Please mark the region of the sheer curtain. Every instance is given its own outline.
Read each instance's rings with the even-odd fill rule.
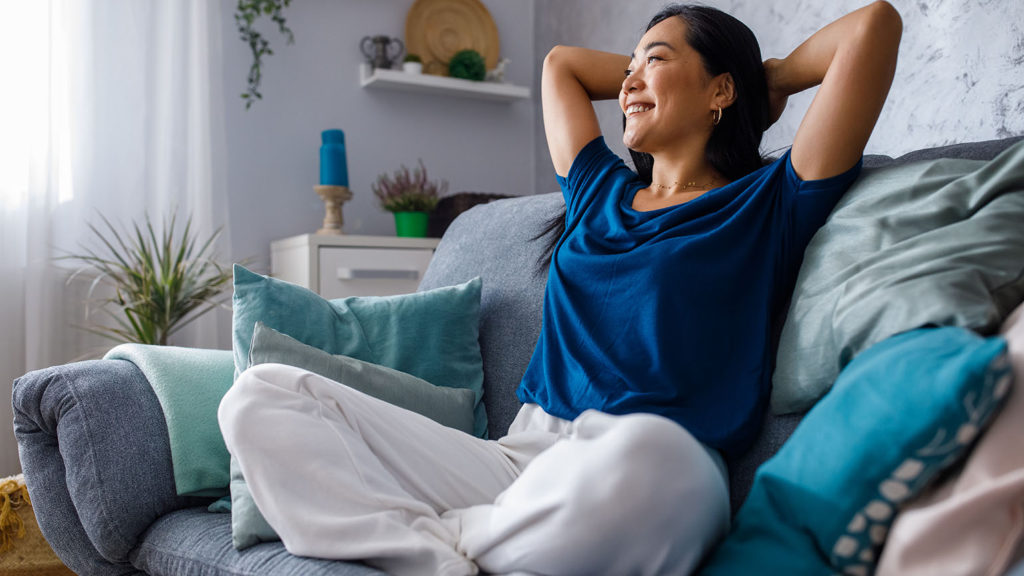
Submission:
[[[99,223],[101,214],[123,228],[148,213],[155,223],[176,210],[180,220],[191,215],[194,227],[203,239],[219,227],[225,227],[217,255],[228,261],[223,107],[220,3],[201,0],[35,0],[5,6],[8,25],[0,38],[0,75],[6,82],[0,98],[0,389],[9,400],[14,378],[28,371],[101,353],[113,344],[74,327],[85,323],[86,282],[66,282],[72,264],[54,260],[59,255],[91,243],[87,223]],[[223,316],[210,315],[180,334],[173,345],[218,347],[229,341]],[[21,470],[10,424],[0,429],[0,477]],[[10,401],[0,402],[0,418],[11,421]]]

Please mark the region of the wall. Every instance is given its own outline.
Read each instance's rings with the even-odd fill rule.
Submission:
[[[340,127],[346,133],[350,186],[356,197],[344,205],[345,232],[352,234],[394,235],[393,218],[376,205],[370,187],[378,174],[423,160],[430,176],[449,180],[450,192],[475,191],[519,195],[533,193],[534,103],[525,100],[507,104],[444,96],[362,89],[359,82],[360,40],[367,35],[383,34],[404,38],[405,17],[413,0],[305,0],[293,3],[286,11],[287,22],[295,35],[295,44],[288,46],[273,26],[265,29],[274,52],[263,64],[263,99],[246,111],[240,97],[250,62],[249,48],[238,39],[233,19],[234,1],[223,0],[224,70],[228,106],[225,119],[228,151],[227,192],[230,203],[232,257],[255,257],[254,269],[269,270],[269,243],[276,239],[315,231],[322,223],[325,207],[312,188],[318,183],[320,131]],[[534,0],[484,0],[498,27],[503,55],[511,60],[505,79],[514,84],[532,86]]]
[[[1024,24],[1024,4],[1014,0],[891,0],[903,17],[904,29],[899,64],[889,97],[866,151],[896,155],[915,149],[962,141],[991,139],[1024,133]],[[576,45],[623,53],[632,52],[649,18],[665,4],[664,0],[639,0],[628,4],[611,0],[536,0],[536,85],[543,56],[556,44]],[[820,27],[867,2],[847,0],[832,2],[800,0],[766,2],[759,0],[726,0],[709,2],[743,20],[758,37],[764,57],[783,57]],[[762,150],[769,152],[789,145],[814,92],[810,91],[790,99],[789,107],[779,123],[766,132]],[[536,135],[537,189],[551,191],[557,189],[547,150],[539,109],[535,115]],[[598,112],[605,137],[616,152],[628,159],[625,147],[621,145],[621,118],[615,103],[599,103]]]

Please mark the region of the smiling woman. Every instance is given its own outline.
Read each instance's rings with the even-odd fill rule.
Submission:
[[[520,401],[537,403],[545,412],[568,418],[590,408],[613,414],[652,413],[666,416],[695,437],[712,457],[742,455],[759,428],[770,383],[772,325],[789,294],[807,243],[859,172],[863,148],[879,114],[893,76],[901,31],[901,18],[887,2],[876,2],[823,27],[785,59],[762,61],[757,41],[746,25],[714,8],[671,4],[653,18],[630,56],[559,46],[546,56],[542,78],[543,119],[551,155],[567,210],[551,221],[548,278],[541,335],[519,391]],[[789,152],[769,164],[758,154],[762,134],[781,114],[789,95],[821,84]],[[687,573],[705,550],[719,523],[707,520],[678,532],[673,554],[641,569],[653,573]],[[634,160],[635,172],[605,146],[591,101],[617,98],[624,117],[623,140]],[[698,457],[683,467],[698,475],[707,461]],[[715,497],[695,492],[681,506]],[[643,473],[672,481],[661,466]]]

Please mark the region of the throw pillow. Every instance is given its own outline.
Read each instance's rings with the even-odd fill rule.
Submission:
[[[332,355],[297,341],[258,322],[255,327],[251,345],[249,366],[267,363],[285,364],[302,368],[318,374],[377,398],[428,417],[441,424],[472,434],[474,423],[474,392],[467,389],[437,387],[416,377],[385,367],[364,362],[341,355]],[[230,463],[230,507],[219,501],[210,511],[229,510],[232,514],[232,537],[235,548],[242,550],[261,542],[280,540],[277,533],[266,520],[256,505],[236,459],[232,457]]]
[[[898,508],[965,453],[1006,397],[1012,378],[1003,338],[984,338],[964,329],[947,327],[917,330],[891,337],[863,353],[844,370],[833,389],[810,411],[778,453],[758,470],[749,496],[734,519],[733,529],[699,573],[705,576],[749,574],[872,574],[879,551]]]
[[[1019,230],[1024,218],[1024,142],[1013,145],[990,162],[966,160],[936,160],[864,170],[808,245],[779,342],[771,401],[775,414],[805,411],[830,388],[841,368],[862,351],[892,335],[928,325],[961,326],[987,334],[996,333],[1000,323],[1024,297],[1024,237]]]
[[[1024,400],[1020,384],[1024,383],[1024,303],[1007,319],[999,333],[1006,339],[1016,387],[990,428],[971,451],[964,465],[953,474],[945,475],[942,483],[908,504],[900,513],[894,522],[878,565],[877,576],[927,576],[955,572],[958,576],[1009,575],[1018,550],[1024,545],[1024,533],[1021,529],[1020,504],[1024,499]]]
[[[394,369],[341,355],[333,355],[302,343],[259,322],[255,325],[248,366],[270,363],[283,364],[303,368],[389,403],[425,416],[443,425],[473,434],[474,424],[475,393],[470,389],[435,386],[424,380]]]
[[[473,435],[487,437],[487,418],[483,402],[483,368],[478,340],[481,281],[475,278],[463,284],[410,294],[384,297],[353,297],[328,301],[311,291],[293,284],[256,274],[236,264],[234,268],[233,321],[233,349],[236,377],[248,366],[250,347],[256,322],[262,322],[268,327],[330,354],[338,354],[391,368],[417,377],[435,385],[469,389],[475,393]]]

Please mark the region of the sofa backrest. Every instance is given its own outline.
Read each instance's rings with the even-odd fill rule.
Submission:
[[[520,407],[515,391],[532,355],[540,331],[542,303],[547,274],[546,269],[536,272],[545,241],[530,240],[541,231],[545,222],[559,212],[564,204],[560,193],[499,200],[476,206],[460,215],[450,226],[441,241],[420,285],[420,291],[464,282],[476,276],[482,277],[480,342],[484,371],[484,399],[489,421],[489,437],[495,439],[504,435]]]

